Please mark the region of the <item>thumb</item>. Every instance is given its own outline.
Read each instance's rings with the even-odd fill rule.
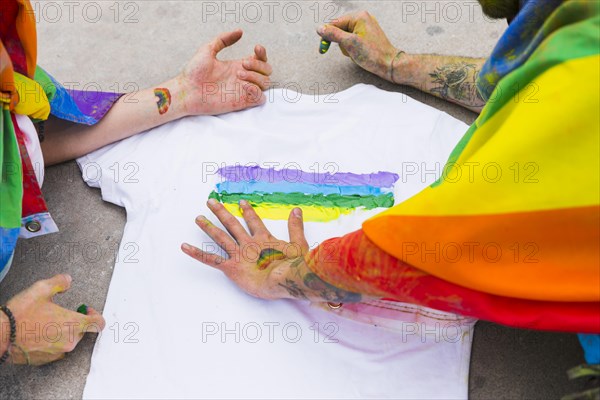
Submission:
[[[325,40],[332,42],[340,43],[352,37],[354,34],[345,31],[335,26],[331,25],[323,25],[317,29],[317,33]]]
[[[84,332],[94,332],[98,333],[105,328],[106,323],[105,320],[99,312],[92,308],[88,306],[87,313],[86,324],[84,328]]]
[[[293,245],[292,247],[285,252],[291,254],[286,254],[287,257],[297,257],[302,256],[308,252],[309,248],[308,242],[306,240],[304,230],[302,210],[299,208],[294,208],[291,212],[288,221],[288,226],[290,241]]]
[[[210,47],[213,55],[217,54],[225,48],[230,46],[234,44],[240,40],[244,32],[240,29],[237,30],[229,32],[222,33],[215,38],[210,44]]]
[[[72,279],[70,275],[66,274],[60,274],[48,279],[39,281],[37,284],[42,293],[39,294],[52,298],[55,295],[67,291],[71,286]]]

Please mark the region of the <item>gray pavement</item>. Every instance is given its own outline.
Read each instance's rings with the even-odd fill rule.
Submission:
[[[394,44],[409,52],[451,54],[485,58],[505,28],[507,23],[484,20],[475,1],[274,1],[270,2],[174,1],[111,1],[34,2],[38,17],[39,62],[59,80],[80,88],[85,87],[110,91],[128,91],[156,84],[176,74],[199,46],[219,32],[240,27],[246,32],[241,42],[223,53],[223,59],[248,55],[256,42],[265,45],[274,68],[273,82],[306,93],[327,93],[342,90],[357,83],[370,83],[387,90],[403,92],[425,103],[435,106],[468,123],[474,121],[474,114],[408,88],[394,86],[361,70],[340,54],[335,44],[327,55],[319,56],[315,27],[329,16],[337,16],[349,11],[366,9],[376,16]],[[70,309],[84,302],[102,311],[111,277],[115,255],[126,219],[124,210],[102,201],[99,191],[85,186],[75,162],[47,168],[43,189],[50,210],[61,232],[19,243],[11,271],[0,285],[0,303],[4,303],[13,295],[38,280],[60,273],[70,273],[74,279],[73,288],[56,300]],[[551,399],[582,389],[582,384],[567,382],[565,370],[583,361],[575,335],[518,330],[481,322],[476,327],[471,365],[470,397],[474,399]],[[94,336],[87,336],[78,347],[62,361],[39,368],[8,366],[0,368],[0,399],[19,398],[78,398],[82,395],[94,342]]]

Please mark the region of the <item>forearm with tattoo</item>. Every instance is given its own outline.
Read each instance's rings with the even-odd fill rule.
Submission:
[[[431,93],[436,94],[445,99],[459,102],[468,105],[481,107],[485,102],[479,93],[476,87],[476,80],[478,72],[475,65],[464,62],[448,64],[436,68],[433,73],[429,73],[434,85],[431,89]]]
[[[393,76],[394,82],[411,86],[446,100],[456,103],[476,112],[480,112],[486,102],[480,95],[476,86],[477,77],[486,59],[479,59],[462,57],[435,55],[414,55],[402,53],[392,63]]]
[[[300,299],[321,302],[344,303],[351,303],[360,302],[362,298],[361,294],[347,291],[336,287],[324,281],[317,275],[309,269],[303,256],[298,258],[279,261],[273,267],[269,275],[269,280],[271,288],[274,292],[281,292],[283,297]]]

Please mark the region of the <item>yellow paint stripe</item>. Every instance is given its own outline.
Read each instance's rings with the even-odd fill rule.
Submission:
[[[348,208],[327,207],[311,206],[301,206],[304,221],[321,222],[325,222],[334,220],[338,218],[342,215],[346,215],[351,213],[355,210]],[[288,205],[265,203],[253,207],[254,209],[260,217],[264,219],[281,220],[287,220],[291,212],[296,206]],[[226,203],[224,205],[226,209],[234,215],[240,217],[242,216],[238,204]]]

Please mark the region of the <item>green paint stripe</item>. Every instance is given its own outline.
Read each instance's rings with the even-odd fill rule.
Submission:
[[[230,193],[225,192],[219,193],[213,191],[208,198],[214,198],[223,203],[237,204],[241,200],[246,200],[253,204],[261,204],[265,203],[298,206],[307,205],[336,208],[346,208],[350,209],[362,207],[368,209],[381,208],[383,207],[388,208],[394,206],[394,198],[392,193],[388,193],[380,195],[368,195],[364,196],[356,195],[340,195],[336,194],[324,195],[319,194],[315,195],[308,195],[301,193],[282,193],[258,194]]]

